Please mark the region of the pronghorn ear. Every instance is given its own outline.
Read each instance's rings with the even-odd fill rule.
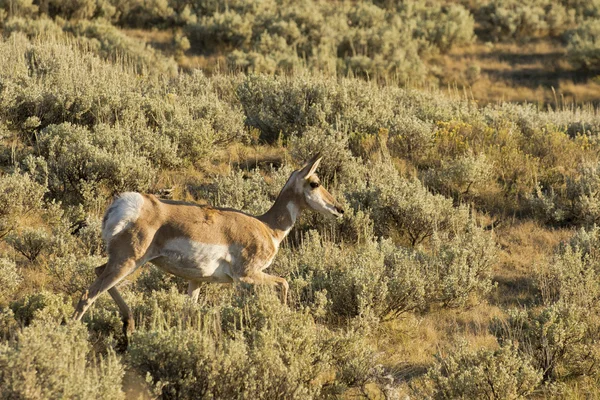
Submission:
[[[301,170],[301,175],[303,178],[307,178],[313,174],[314,174],[320,163],[322,158],[319,153],[317,153],[305,164]]]

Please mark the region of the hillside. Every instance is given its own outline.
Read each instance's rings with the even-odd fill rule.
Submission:
[[[274,1],[186,2],[86,1],[0,2],[0,397],[5,398],[484,398],[600,398],[600,256],[596,250],[600,242],[600,157],[596,35],[600,3],[546,0],[473,2],[433,1],[377,2]],[[146,264],[118,286],[133,311],[137,329],[126,343],[116,303],[103,294],[79,323],[70,320],[76,303],[95,278],[94,269],[107,261],[101,234],[102,215],[115,196],[125,191],[147,192],[165,198],[238,209],[256,216],[268,210],[291,173],[318,152],[323,158],[316,174],[346,209],[341,219],[304,211],[267,271],[289,282],[287,305],[282,304],[275,289],[242,285],[203,284],[198,305],[188,301],[187,282]]]

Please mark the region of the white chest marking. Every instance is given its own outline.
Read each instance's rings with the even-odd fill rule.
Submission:
[[[292,224],[285,230],[284,238],[290,232],[293,227],[295,223],[299,213],[299,209],[297,205],[293,202],[289,202],[286,207],[290,215]]]
[[[290,214],[291,220],[292,220],[292,224],[295,223],[296,220],[298,215],[299,210],[296,204],[295,203],[290,201],[286,206],[287,209]]]

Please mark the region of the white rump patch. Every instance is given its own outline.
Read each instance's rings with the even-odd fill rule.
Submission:
[[[133,192],[126,192],[119,196],[108,209],[105,215],[103,223],[102,237],[107,244],[112,238],[128,228],[138,219],[144,202],[144,198],[141,194]]]

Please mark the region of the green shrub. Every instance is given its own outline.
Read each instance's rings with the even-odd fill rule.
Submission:
[[[391,236],[400,235],[408,239],[409,243],[413,246],[420,244],[426,239],[432,236],[436,229],[443,231],[451,228],[452,224],[458,221],[458,215],[465,213],[454,209],[451,200],[440,195],[431,194],[419,181],[403,179],[390,162],[380,162],[370,166],[367,181],[367,186],[363,191],[356,194],[356,198],[365,209],[372,209],[371,214],[374,220],[377,235]]]
[[[547,222],[558,223],[568,223],[590,227],[600,221],[600,200],[597,193],[600,183],[600,165],[596,162],[584,161],[578,165],[575,172],[566,176],[564,187],[559,180],[556,191],[552,186],[543,188],[540,184],[529,197],[528,201],[535,215]]]
[[[90,255],[97,256],[101,255],[105,249],[105,244],[101,236],[102,224],[102,220],[97,217],[88,216],[83,223],[81,227],[77,232],[77,237],[83,245],[84,251]]]
[[[90,361],[89,357],[92,353],[92,347],[88,341],[88,334],[84,326],[78,323],[70,323],[64,326],[58,326],[46,323],[27,327],[17,334],[17,338],[0,344],[0,396],[4,398],[70,398],[93,399],[102,398],[125,399],[121,387],[124,369],[114,352],[110,351],[105,357],[92,356]]]
[[[16,264],[12,260],[2,257],[0,260],[0,287],[2,287],[2,291],[0,293],[0,305],[7,303],[17,291],[22,281],[22,277],[17,268]]]
[[[233,305],[221,312],[224,330],[221,335],[213,330],[214,322],[202,320],[204,327],[160,327],[135,333],[129,349],[132,365],[143,373],[149,373],[152,379],[154,393],[165,398],[198,396],[222,398],[312,398],[318,395],[323,384],[316,378],[328,368],[331,355],[327,342],[308,315],[291,311],[282,306],[275,294],[264,292],[238,298],[241,304]]]
[[[50,0],[42,6],[44,7],[41,11],[48,14],[48,16],[53,17],[59,16],[65,19],[82,19],[80,20],[90,19],[94,16],[96,9],[97,2],[93,0]]]
[[[600,199],[598,193],[600,186],[600,163],[583,163],[578,166],[576,175],[566,181],[566,199],[570,204],[570,211],[575,222],[588,225],[592,225],[600,220]]]
[[[147,265],[135,281],[136,288],[142,292],[149,293],[160,291],[168,291],[174,286],[182,289],[186,289],[187,281],[174,275],[164,272],[158,268],[151,265]]]
[[[366,383],[376,381],[381,378],[383,374],[383,367],[378,363],[380,354],[376,353],[367,342],[364,332],[351,330],[344,333],[338,333],[334,338],[330,339],[331,353],[331,363],[334,367],[336,371],[335,380],[332,384],[324,388],[325,394],[336,394],[343,393],[343,389],[351,387],[363,387]]]
[[[519,351],[532,360],[532,365],[543,373],[543,381],[558,380],[581,375],[596,376],[600,373],[599,365],[600,351],[598,347],[597,338],[600,331],[597,314],[590,310],[577,305],[566,303],[561,301],[550,305],[538,311],[534,310],[510,310],[507,321],[496,320],[492,327],[492,331],[497,337],[500,343],[520,343]]]
[[[384,255],[385,274],[387,279],[387,296],[385,300],[379,307],[379,314],[383,319],[387,319],[399,316],[410,311],[418,312],[424,310],[429,306],[432,299],[427,294],[431,284],[425,276],[425,270],[423,266],[421,254],[396,246],[389,240],[385,240],[380,243],[381,249]]]
[[[50,241],[48,233],[43,229],[37,229],[27,228],[18,234],[9,235],[6,239],[8,243],[31,262],[34,262],[37,258],[49,245]]]
[[[129,138],[115,135],[108,127],[98,127],[92,132],[84,128],[65,123],[60,125],[52,125],[43,130],[38,141],[39,155],[45,159],[51,172],[49,178],[49,188],[55,197],[68,198],[74,195],[76,200],[81,200],[83,196],[83,184],[87,182],[101,182],[106,185],[110,193],[119,193],[125,191],[147,191],[155,177],[155,171],[146,158],[131,151],[132,144]]]
[[[567,56],[569,60],[575,67],[591,70],[597,70],[600,66],[600,23],[594,18],[583,23],[576,29],[567,32]]]
[[[95,338],[104,339],[109,346],[116,342],[111,342],[114,338],[118,343],[123,340],[123,326],[122,317],[116,304],[109,294],[104,294],[97,299],[82,318],[87,328],[94,337],[89,341],[93,342]],[[120,290],[121,294],[124,291]]]
[[[17,171],[11,174],[0,175],[0,238],[4,236],[13,229],[19,217],[27,215],[27,214],[41,209],[43,197],[46,191],[45,187],[35,182],[28,173],[22,174]]]
[[[22,17],[12,17],[3,22],[3,36],[9,36],[14,32],[18,32],[23,33],[30,38],[45,36],[63,36],[63,29],[58,23],[51,19],[46,17],[35,18],[37,19]]]
[[[28,295],[14,302],[12,302],[10,306],[14,313],[15,319],[22,324],[27,326],[36,321],[40,321],[44,323],[52,324],[59,323],[70,320],[74,311],[70,301],[66,302],[64,296],[52,293],[44,290],[37,293]]]
[[[54,278],[54,287],[61,292],[71,295],[79,294],[88,289],[94,281],[96,277],[94,269],[104,264],[104,258],[96,256],[88,256],[82,257],[72,253],[63,256],[53,257],[48,263],[49,274]]]
[[[569,22],[570,18],[565,7],[548,0],[534,0],[526,2],[521,2],[514,0],[492,0],[478,10],[484,31],[492,40],[501,41],[510,39],[527,40],[548,35],[557,35],[563,32]]]
[[[252,215],[259,215],[265,212],[271,207],[272,203],[270,196],[270,191],[264,179],[259,170],[254,170],[248,173],[241,170],[231,171],[227,176],[216,176],[213,184],[204,187],[202,193],[207,199],[210,204],[217,206],[233,208],[247,212]]]
[[[364,168],[358,159],[354,157],[348,148],[348,136],[340,132],[331,132],[327,130],[315,128],[309,128],[304,132],[302,136],[295,136],[290,138],[288,145],[290,153],[299,165],[308,160],[315,154],[320,154],[322,160],[317,171],[317,174],[321,180],[330,190],[333,185],[344,188],[339,191],[352,190],[363,185]]]
[[[249,43],[252,37],[252,24],[250,19],[231,10],[226,10],[223,12],[216,12],[210,16],[206,17],[202,17],[200,21],[188,28],[188,36],[193,40],[195,44],[206,51],[215,52],[222,48],[245,48]]]
[[[155,166],[172,167],[181,164],[182,160],[190,162],[208,155],[215,146],[225,144],[234,139],[243,139],[245,134],[241,113],[233,104],[224,102],[220,96],[229,95],[222,79],[218,87],[200,73],[178,76],[170,80],[160,78],[153,74],[140,76],[134,73],[124,60],[112,63],[102,60],[87,49],[65,43],[65,39],[49,39],[38,45],[39,39],[30,42],[21,35],[13,34],[8,41],[0,43],[0,56],[8,61],[13,68],[1,70],[0,74],[7,82],[0,91],[1,116],[9,128],[16,128],[27,143],[36,143],[40,132],[50,125],[61,125],[66,122],[90,130],[93,134],[85,133],[91,143],[105,151],[112,149],[134,157],[131,161],[116,159],[113,168],[127,164],[132,173],[152,174],[152,168],[143,168],[149,158]],[[77,180],[68,186],[78,185]]]
[[[279,138],[285,139],[295,135],[301,136],[310,128],[350,134],[361,134],[378,135],[382,129],[388,129],[390,140],[399,136],[407,139],[416,133],[425,137],[413,139],[420,146],[427,147],[428,138],[432,135],[433,127],[424,121],[435,121],[449,119],[454,115],[468,113],[468,103],[460,100],[453,101],[428,93],[388,86],[375,89],[374,84],[356,79],[334,79],[321,76],[309,76],[305,74],[297,74],[294,78],[253,75],[246,77],[237,88],[237,93],[245,114],[247,126],[259,129],[264,140],[272,143]]]
[[[474,42],[474,30],[475,22],[473,16],[462,5],[456,4],[451,4],[442,8],[436,4],[429,4],[421,2],[411,2],[416,4],[414,5],[407,1],[406,8],[408,12],[403,17],[410,21],[413,18],[417,20],[417,26],[413,35],[418,38],[422,38],[426,39],[428,43],[436,47],[442,52],[447,52],[456,46],[463,46]]]
[[[395,123],[395,128],[391,132],[389,146],[391,155],[410,160],[417,163],[423,159],[428,151],[433,145],[434,133],[435,128],[432,124],[410,115],[399,117]]]
[[[494,170],[493,165],[483,152],[476,155],[469,153],[456,159],[448,161],[441,160],[439,168],[432,168],[426,171],[423,178],[425,185],[437,192],[449,196],[460,199],[466,196],[473,195],[477,195],[478,191],[487,186],[492,179]]]
[[[9,308],[0,307],[0,340],[5,341],[10,339],[16,336],[16,334],[19,330],[20,326],[14,317],[13,311]]]
[[[464,307],[484,298],[494,287],[492,280],[492,268],[495,263],[497,250],[495,242],[491,234],[485,232],[477,226],[472,218],[468,218],[464,230],[454,233],[435,233],[432,240],[431,255],[426,260],[427,276],[434,276],[428,280],[434,282],[434,291],[428,294],[436,301],[447,307]]]
[[[576,244],[572,245],[568,244],[558,250],[547,267],[539,271],[537,279],[537,285],[541,292],[542,298],[547,305],[559,301],[563,301],[593,310],[599,310],[598,305],[600,298],[600,266],[597,258],[593,257],[588,247],[580,247],[578,242],[582,236],[589,236],[583,229],[578,234],[574,240]],[[595,234],[597,227],[591,233],[596,241]]]
[[[415,251],[398,247],[389,240],[376,241],[368,240],[351,247],[334,244],[321,238],[315,231],[305,236],[301,246],[292,252],[283,248],[273,267],[280,275],[289,276],[290,290],[293,304],[308,307],[315,317],[334,321],[362,316],[372,316],[385,319],[398,316],[408,311],[423,311],[433,306],[463,307],[485,297],[492,290],[491,269],[494,261],[495,245],[492,238],[471,224],[467,230],[450,238],[436,233],[430,251]]]
[[[103,58],[116,61],[120,59],[125,59],[126,64],[132,66],[137,73],[155,73],[173,76],[177,75],[177,65],[172,58],[168,58],[161,53],[137,39],[130,37],[109,23],[101,20],[85,21],[87,20],[80,20],[68,23],[63,27],[64,31],[72,34],[78,38],[81,42],[86,44],[94,53],[99,55]]]
[[[528,359],[518,352],[518,348],[508,344],[496,350],[490,350],[484,349],[476,351],[470,350],[463,344],[452,352],[445,355],[441,353],[436,354],[435,364],[428,372],[426,386],[430,396],[435,399],[459,398],[464,399],[518,399],[523,398],[532,393],[541,382],[542,374],[532,366]]]
[[[30,17],[36,14],[39,8],[38,5],[34,5],[32,0],[22,0],[14,1],[2,0],[0,3],[0,9],[6,11],[8,17],[16,16],[21,17]]]

